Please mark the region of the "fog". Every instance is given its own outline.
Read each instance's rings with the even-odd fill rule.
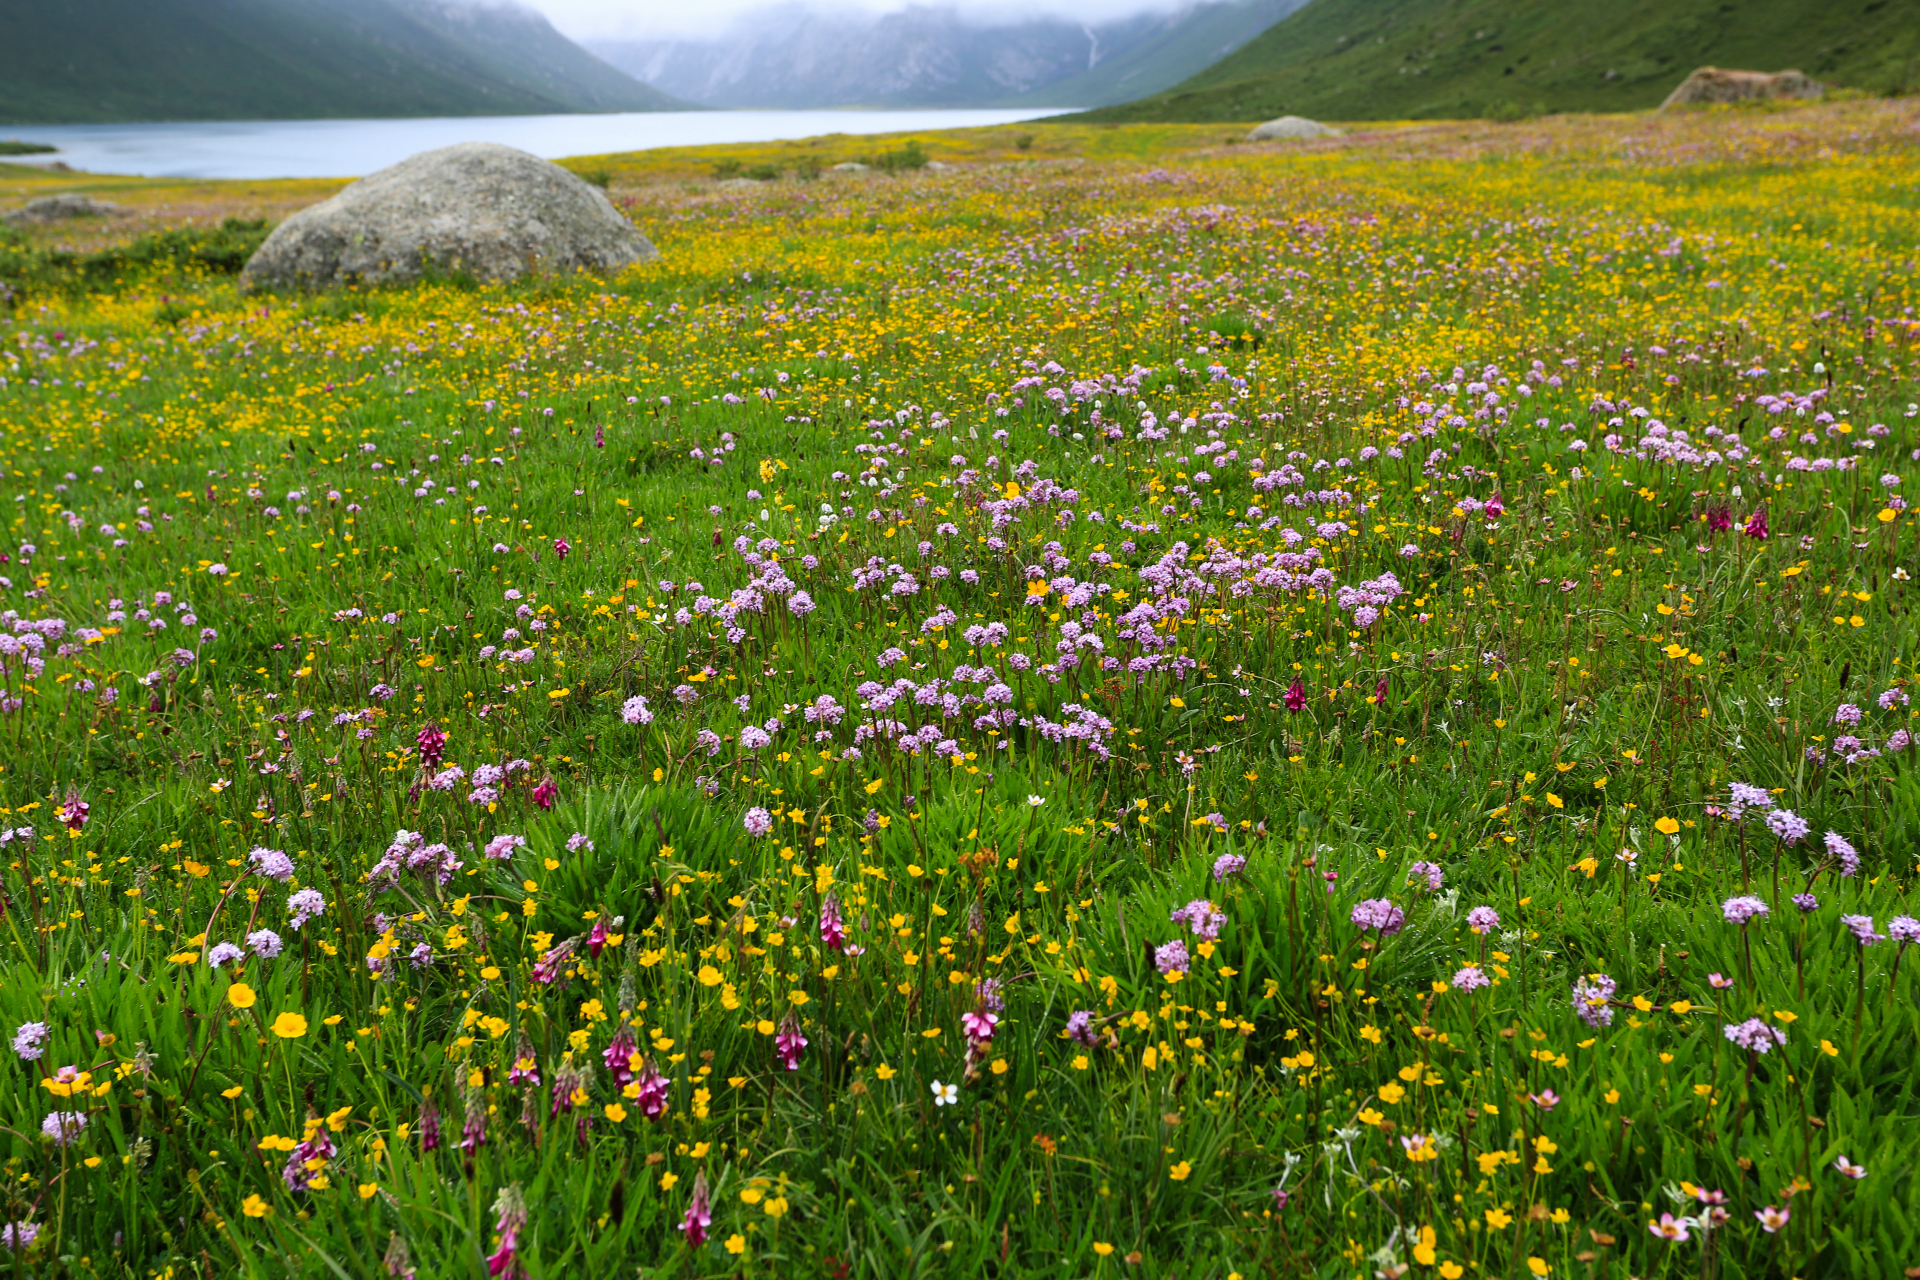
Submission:
[[[721,34],[747,14],[770,7],[766,0],[711,0],[699,5],[668,4],[655,0],[521,0],[545,14],[562,33],[575,40],[649,39],[665,36],[712,36]],[[952,0],[948,3],[921,6],[952,9],[985,25],[1051,16],[1096,20],[1119,17],[1151,9],[1170,10],[1181,6],[1178,0],[1040,0],[1036,3],[1017,4],[1004,0]],[[830,3],[805,6],[819,12],[843,12],[850,15],[879,14],[914,7],[897,0],[834,0]]]

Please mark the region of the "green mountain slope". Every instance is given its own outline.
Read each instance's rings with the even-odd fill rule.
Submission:
[[[1167,15],[1151,14],[1108,25],[1134,41],[1121,54],[1105,58],[1086,72],[1009,100],[1011,105],[1114,104],[1168,89],[1197,74],[1250,41],[1302,6],[1305,0],[1227,0],[1223,3],[1196,4]],[[1158,28],[1147,35],[1125,30],[1131,22]]]
[[[307,118],[503,114],[676,109],[685,105],[613,69],[567,40],[532,10],[431,0],[26,0],[9,6],[0,47],[0,119],[9,122],[92,122],[165,119]]]
[[[1077,119],[1164,121],[1260,120],[1288,113],[1335,120],[1469,117],[1540,111],[1608,111],[1652,108],[1694,68],[1704,65],[1767,71],[1797,68],[1825,81],[1881,93],[1920,89],[1920,0],[1514,0],[1315,0],[1233,54],[1163,94],[1085,114]]]

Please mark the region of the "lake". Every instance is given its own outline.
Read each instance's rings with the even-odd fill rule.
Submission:
[[[246,179],[283,177],[355,177],[380,169],[419,152],[466,141],[493,141],[549,158],[666,147],[794,139],[834,133],[867,134],[936,130],[1011,123],[1060,113],[1058,108],[1019,110],[886,110],[708,111],[580,115],[285,121],[232,121],[0,127],[0,135],[58,146],[57,155],[8,158],[23,163],[63,162],[80,171],[147,176]]]

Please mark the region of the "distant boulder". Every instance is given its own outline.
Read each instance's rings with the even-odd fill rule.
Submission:
[[[44,224],[84,217],[110,217],[121,216],[130,212],[125,206],[79,194],[63,194],[33,199],[22,207],[0,215],[0,221],[13,226]]]
[[[1247,140],[1253,142],[1338,136],[1339,131],[1316,121],[1297,116],[1285,116],[1257,125],[1247,136]]]
[[[1797,70],[1787,70],[1772,74],[1704,66],[1697,69],[1669,94],[1661,107],[1723,104],[1759,100],[1816,99],[1823,95],[1826,86]]]
[[[330,199],[294,214],[273,231],[241,272],[242,289],[322,289],[344,284],[408,280],[430,271],[460,271],[488,281],[513,279],[529,272],[612,271],[659,256],[656,248],[612,205],[601,190],[547,160],[495,143],[465,143],[419,154],[355,182]]]
[[[831,166],[833,172],[840,172],[859,173],[869,171],[870,166],[857,162],[843,162]]]

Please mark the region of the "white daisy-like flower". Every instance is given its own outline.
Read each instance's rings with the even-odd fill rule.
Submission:
[[[930,1086],[937,1106],[943,1106],[955,1104],[958,1100],[958,1086],[954,1084],[944,1084],[935,1079]]]

